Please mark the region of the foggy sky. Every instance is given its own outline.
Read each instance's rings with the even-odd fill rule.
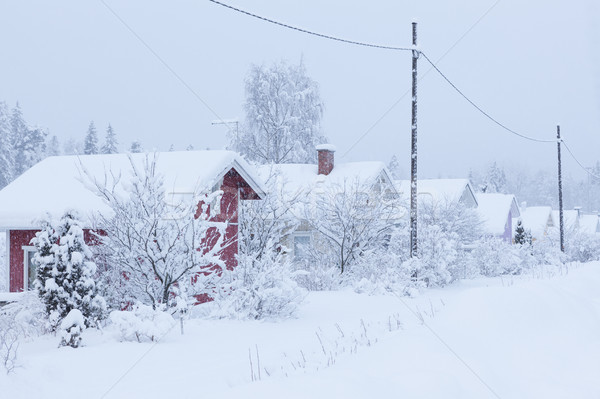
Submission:
[[[191,143],[196,149],[224,147],[226,128],[210,125],[214,119],[243,119],[244,79],[251,63],[270,63],[283,59],[298,63],[302,57],[309,75],[319,83],[325,107],[323,130],[337,149],[337,161],[381,160],[386,162],[396,153],[409,171],[410,119],[410,95],[400,99],[411,86],[410,53],[363,48],[312,37],[259,21],[203,0],[143,1],[105,1],[219,117],[207,109],[100,1],[20,1],[0,2],[0,98],[12,106],[19,100],[28,121],[48,128],[63,141],[70,137],[83,138],[91,119],[96,123],[102,143],[108,122],[114,127],[123,149],[138,138],[147,149],[184,149]],[[223,0],[247,10],[300,27],[353,40],[400,46],[410,45],[412,19],[419,22],[419,47],[435,61],[451,49],[439,63],[441,70],[488,113],[518,132],[545,139],[555,138],[556,123],[574,152],[586,166],[600,160],[600,27],[600,7],[592,0],[473,0],[399,1]],[[480,115],[433,71],[419,82],[419,165],[421,177],[464,177],[470,167],[481,167],[494,160],[507,167],[556,170],[556,144],[531,143],[507,133]],[[582,171],[566,156],[564,173],[582,177]],[[424,60],[419,61],[420,77],[430,68]],[[491,11],[473,28],[475,22],[492,7]],[[374,125],[369,133],[358,141]]]

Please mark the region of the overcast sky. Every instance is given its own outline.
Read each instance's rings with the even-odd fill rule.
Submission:
[[[582,162],[588,166],[600,159],[600,8],[595,0],[416,0],[412,1],[222,0],[252,12],[304,28],[354,40],[407,47],[411,41],[411,20],[419,21],[419,45],[434,61],[445,55],[438,67],[486,111],[513,129],[531,136],[552,139],[560,122],[563,135]],[[108,122],[113,126],[124,149],[137,138],[149,149],[167,150],[172,143],[177,150],[192,144],[196,148],[224,148],[226,128],[210,125],[217,117],[181,83],[99,0],[47,1],[20,0],[0,2],[0,99],[12,105],[19,100],[29,122],[39,124],[63,140],[70,137],[83,138],[90,120],[94,120],[102,139]],[[283,59],[298,63],[302,57],[309,75],[319,83],[326,107],[322,129],[337,148],[337,161],[380,160],[387,162],[396,153],[409,171],[410,121],[410,96],[402,97],[411,85],[410,53],[363,48],[304,35],[242,15],[204,0],[136,1],[105,0],[109,6],[221,119],[243,118],[244,78],[251,63],[270,63]],[[419,165],[421,177],[456,177],[466,175],[470,167],[481,167],[494,160],[506,166],[556,170],[556,144],[532,143],[511,135],[481,116],[432,70],[419,84]],[[564,173],[582,176],[574,162],[567,160]],[[418,70],[422,77],[430,67],[421,59]]]

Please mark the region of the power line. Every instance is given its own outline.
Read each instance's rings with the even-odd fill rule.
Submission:
[[[235,11],[258,19],[273,24],[293,30],[318,37],[340,42],[366,47],[390,50],[403,51],[412,51],[412,48],[383,45],[355,41],[341,38],[319,33],[305,29],[293,26],[267,18],[229,5],[216,0],[207,0],[216,4]]]
[[[348,150],[342,154],[341,158],[346,157],[377,125],[412,91],[409,87],[402,95],[399,99],[395,102],[360,136]],[[501,0],[496,0],[469,28],[435,61],[438,63],[444,59],[474,28],[498,5]],[[433,69],[433,67],[429,67],[426,72],[419,77],[418,82],[421,82]]]
[[[568,152],[578,165],[589,175],[593,178],[600,180],[600,176],[597,175],[593,173],[580,162],[571,150],[563,138],[561,141],[564,146],[567,150]]]
[[[424,52],[419,52],[432,66],[448,84],[450,84],[455,90],[458,93],[474,107],[481,113],[489,119],[494,123],[510,133],[525,139],[536,142],[551,143],[555,143],[557,139],[548,140],[531,137],[517,132],[509,128],[494,118],[475,103],[468,97],[444,74],[442,72],[435,64],[434,62],[430,60]]]

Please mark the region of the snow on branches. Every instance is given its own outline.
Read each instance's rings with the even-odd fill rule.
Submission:
[[[108,178],[103,181],[96,180],[90,173],[85,173],[92,182],[91,187],[111,207],[112,215],[102,214],[96,216],[96,224],[100,233],[96,236],[101,244],[94,248],[103,264],[103,273],[111,288],[112,305],[117,308],[140,302],[156,308],[160,305],[175,306],[175,296],[185,296],[188,303],[194,303],[193,297],[204,294],[210,294],[226,269],[225,264],[219,253],[232,242],[224,237],[227,223],[214,221],[222,195],[221,191],[197,194],[193,198],[175,203],[166,200],[166,193],[162,176],[157,173],[158,155],[146,155],[143,165],[136,164],[130,155],[131,177],[129,181],[121,181],[120,176],[112,178],[112,184],[108,184]]]

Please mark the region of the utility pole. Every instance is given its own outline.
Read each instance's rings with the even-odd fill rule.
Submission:
[[[557,129],[557,139],[558,161],[558,178],[559,200],[560,238],[560,248],[563,253],[565,249],[564,244],[564,227],[563,208],[562,185],[561,159],[561,144],[560,131],[560,127],[558,124]]]
[[[416,47],[417,45],[417,22],[412,22],[412,42],[413,46],[412,55],[412,114],[411,137],[411,187],[410,220],[410,255],[413,259],[418,256],[417,236],[417,61],[419,57],[419,52]]]

